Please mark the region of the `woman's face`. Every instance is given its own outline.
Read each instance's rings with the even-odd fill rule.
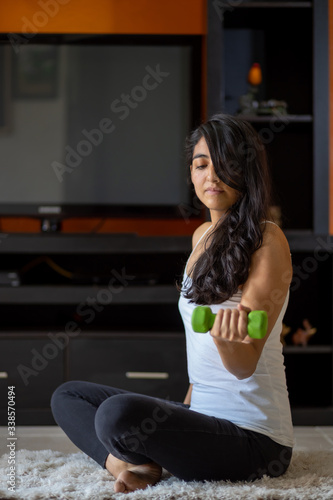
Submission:
[[[223,183],[217,175],[213,166],[208,147],[204,138],[202,137],[194,148],[191,169],[191,178],[197,195],[201,202],[210,210],[211,214],[212,222],[216,221],[238,200],[240,193],[236,190]]]

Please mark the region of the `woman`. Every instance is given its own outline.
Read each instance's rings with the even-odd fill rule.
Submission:
[[[193,235],[193,250],[186,265],[179,306],[185,327],[190,385],[184,403],[176,403],[86,382],[67,382],[56,390],[52,398],[52,408],[55,419],[76,445],[116,477],[115,492],[126,492],[142,489],[159,481],[163,467],[177,477],[186,480],[240,480],[251,481],[264,475],[279,476],[287,470],[292,455],[293,433],[280,338],[283,317],[287,306],[292,269],[288,244],[280,228],[268,220],[269,184],[265,151],[256,132],[247,122],[227,115],[217,115],[194,131],[187,141],[187,156],[191,177],[197,196],[209,210],[211,221],[200,226]],[[191,314],[197,304],[210,305],[217,316],[211,331],[206,335],[194,333],[191,327]],[[247,317],[249,312],[256,309],[268,311],[268,332],[262,340],[255,340],[247,336]]]

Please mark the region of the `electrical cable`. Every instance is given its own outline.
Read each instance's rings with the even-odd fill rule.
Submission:
[[[35,259],[27,264],[21,268],[20,273],[23,274],[27,272],[31,269],[42,263],[45,263],[50,267],[56,272],[61,275],[69,279],[73,279],[75,277],[75,273],[65,269],[52,260],[50,257],[43,256]]]

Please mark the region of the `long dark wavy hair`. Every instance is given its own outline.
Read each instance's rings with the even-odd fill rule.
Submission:
[[[220,113],[202,124],[187,138],[185,147],[186,161],[189,171],[192,161],[194,148],[202,137],[206,140],[216,174],[223,182],[239,192],[239,198],[220,219],[213,230],[206,239],[204,251],[189,271],[190,280],[185,283],[182,292],[187,299],[198,304],[215,304],[223,302],[236,293],[240,285],[244,284],[248,277],[252,253],[262,246],[264,226],[263,222],[269,218],[269,210],[271,190],[270,176],[268,170],[266,150],[258,134],[248,121]]]

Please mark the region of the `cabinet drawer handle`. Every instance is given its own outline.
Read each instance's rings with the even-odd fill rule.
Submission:
[[[126,372],[126,377],[130,379],[165,379],[169,378],[169,373],[165,372]]]
[[[8,373],[6,372],[0,372],[0,379],[4,379],[8,378]]]

